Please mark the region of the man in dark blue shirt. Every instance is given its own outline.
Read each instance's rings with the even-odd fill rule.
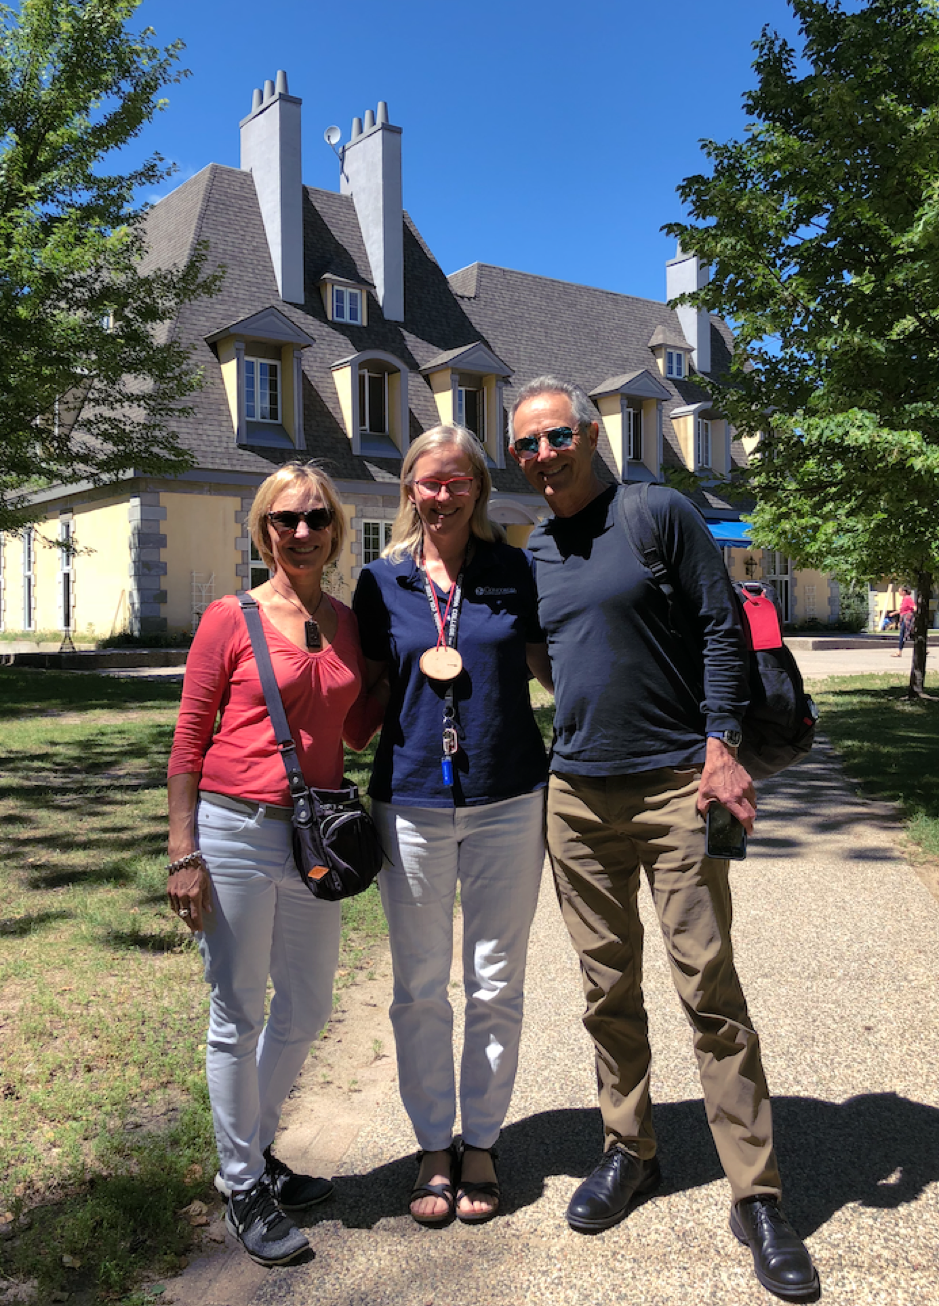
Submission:
[[[681,1002],[689,1018],[711,1131],[732,1190],[731,1229],[752,1251],[756,1276],[767,1289],[788,1300],[814,1300],[819,1282],[809,1254],[780,1210],[780,1180],[773,1145],[770,1101],[760,1051],[733,961],[728,861],[706,856],[704,812],[719,803],[751,831],[757,809],[752,779],[735,757],[748,698],[745,644],[724,562],[700,515],[683,496],[664,487],[651,487],[648,503],[657,525],[693,641],[679,637],[669,620],[667,596],[633,552],[616,509],[617,487],[602,484],[593,467],[599,427],[585,392],[556,378],[542,377],[522,389],[510,418],[510,448],[531,483],[543,495],[555,515],[535,529],[529,542],[536,569],[539,620],[546,636],[556,697],[556,733],[548,795],[548,842],[561,908],[581,963],[587,1008],[583,1022],[594,1041],[605,1148],[604,1158],[574,1193],[566,1214],[572,1229],[588,1233],[611,1227],[660,1182],[650,1095],[650,1051],[641,989],[642,928],[636,907],[641,867],[648,879]]]

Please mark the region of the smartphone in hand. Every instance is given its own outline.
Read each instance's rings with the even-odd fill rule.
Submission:
[[[729,810],[716,802],[712,802],[706,811],[706,852],[708,856],[717,859],[743,860],[746,856],[747,836],[744,826]]]

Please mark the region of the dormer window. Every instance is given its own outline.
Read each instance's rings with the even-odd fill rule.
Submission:
[[[485,391],[481,388],[459,385],[456,392],[456,422],[473,432],[482,444],[486,443],[486,414]]]
[[[696,465],[700,468],[712,468],[711,423],[710,419],[698,418],[696,424]]]
[[[628,461],[641,462],[643,457],[642,448],[642,409],[629,407],[626,410],[626,434],[627,456]]]
[[[670,379],[683,379],[685,375],[685,355],[683,351],[669,349],[666,352],[666,377]]]
[[[248,420],[276,423],[280,423],[280,364],[272,360],[248,357],[246,355],[244,365],[245,403],[245,415]]]
[[[388,434],[388,373],[372,371],[360,368],[358,373],[359,389],[359,420],[360,430],[365,433],[383,435]]]
[[[370,285],[326,272],[320,280],[319,285],[327,320],[334,323],[361,326],[368,326],[368,313],[367,294]]]
[[[335,285],[332,289],[332,320],[339,322],[344,322],[358,325],[362,323],[362,294],[361,290]]]
[[[500,468],[505,466],[504,413],[503,388],[512,372],[488,347],[477,341],[437,355],[422,367],[422,374],[426,377],[435,401],[440,422],[445,425],[454,423],[470,430],[479,440],[491,465]]]
[[[293,323],[277,307],[271,306],[218,330],[204,339],[218,358],[236,444],[241,445],[257,444],[273,447],[304,449],[305,445],[303,426],[303,374],[301,364],[301,351],[313,343],[313,339]]]

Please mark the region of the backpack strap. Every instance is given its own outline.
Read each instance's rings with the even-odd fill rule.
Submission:
[[[284,766],[293,803],[296,824],[306,827],[311,826],[313,817],[310,793],[300,767],[295,744],[289,726],[273,668],[257,602],[251,595],[242,592],[238,597],[250,638],[263,691],[274,731],[276,744]]]
[[[657,524],[649,506],[649,482],[627,484],[618,498],[621,520],[631,547],[638,560],[649,570],[666,599],[668,608],[668,620],[671,631],[678,638],[684,640],[692,634],[687,616],[679,599],[672,577],[670,562],[666,557]]]
[[[670,597],[673,590],[669,580],[669,571],[663,552],[657,527],[648,504],[649,482],[625,485],[618,499],[622,522],[631,546],[639,561],[650,570],[655,580]]]

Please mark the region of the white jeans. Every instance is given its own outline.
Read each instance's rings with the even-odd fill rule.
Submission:
[[[455,1121],[456,1101],[452,1031],[453,1015],[448,996],[455,894],[459,880],[463,921],[463,968],[466,1009],[460,1080],[461,1129],[465,1141],[477,1147],[491,1148],[498,1136],[511,1098],[517,1066],[523,1009],[523,990],[529,932],[537,901],[544,856],[543,830],[544,790],[476,808],[432,809],[373,802],[372,809],[390,863],[379,876],[383,906],[388,920],[394,973],[394,994],[390,1014],[395,1034],[400,1092],[421,1149],[438,1151],[450,1145]]]
[[[291,853],[291,823],[266,815],[263,807],[255,817],[230,810],[202,798],[197,809],[197,837],[210,874],[213,912],[206,914],[198,942],[211,992],[207,1058],[207,1073],[222,1180],[234,1191],[251,1187],[264,1172],[263,1150],[272,1143],[283,1105],[314,1040],[330,1016],[341,925],[341,904],[315,900],[300,880]],[[263,1021],[268,976],[274,989],[266,1026]]]

